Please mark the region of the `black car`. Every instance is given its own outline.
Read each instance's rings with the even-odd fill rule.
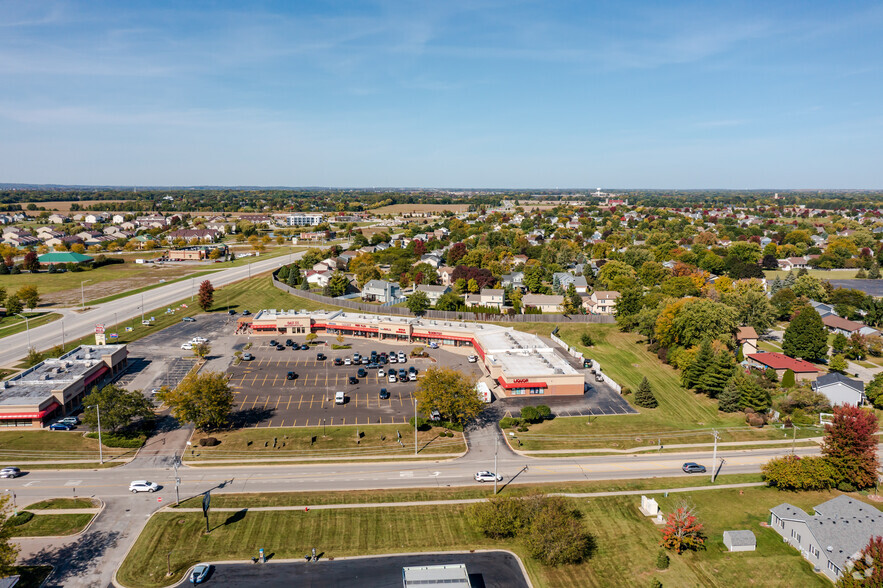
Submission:
[[[305,351],[308,350],[309,350],[309,346],[306,344],[302,344],[300,347],[300,349]]]
[[[694,462],[687,462],[683,464],[682,469],[686,473],[705,473],[706,471],[705,466],[698,464]]]
[[[359,381],[357,377],[353,376],[349,376],[349,384],[358,384]]]
[[[284,350],[287,348],[282,344],[277,344],[276,346],[276,350]]]
[[[319,361],[323,361],[327,359],[326,355],[323,353],[317,353],[316,359]]]
[[[231,316],[236,314],[236,311],[232,309],[230,309],[229,311],[228,309],[228,314],[231,315]]]
[[[287,339],[285,343],[285,346],[290,347],[293,345],[293,341],[291,339]]]
[[[277,341],[275,339],[271,339],[269,342],[270,347],[271,346],[275,346],[277,345]]]
[[[242,313],[245,316],[247,316],[251,314],[249,310],[245,309],[247,310],[243,310]]]
[[[363,378],[367,376],[367,373],[365,369],[363,368],[359,368],[357,371],[357,373],[358,377]]]
[[[408,369],[408,373],[417,373],[417,370],[415,366],[410,366]]]
[[[287,380],[293,380],[297,378],[297,376],[296,372],[292,371],[289,371],[286,376]]]
[[[335,366],[341,366],[343,365],[343,361],[342,359],[338,357],[339,358],[335,358],[333,363],[334,363]]]
[[[387,390],[386,388],[381,388],[379,392],[379,398],[382,399],[388,399],[390,398],[390,394]]]

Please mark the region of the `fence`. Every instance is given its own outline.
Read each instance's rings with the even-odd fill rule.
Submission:
[[[582,353],[573,349],[566,343],[554,334],[551,334],[551,339],[556,343],[567,351],[572,357],[579,359],[581,363],[584,361],[584,357]]]
[[[588,323],[607,324],[615,322],[615,317],[607,315],[566,315],[560,314],[520,315],[511,315],[487,313],[477,313],[466,311],[449,311],[427,310],[422,315],[427,318],[446,320],[522,323],[538,322],[555,323]],[[324,304],[365,312],[405,316],[414,316],[407,308],[375,305],[338,298],[329,297],[291,287],[279,281],[274,273],[272,277],[274,286],[294,296],[311,300]]]

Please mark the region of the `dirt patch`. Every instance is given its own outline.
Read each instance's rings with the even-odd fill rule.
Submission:
[[[174,279],[191,274],[204,268],[190,268],[177,266],[166,266],[154,265],[152,270],[140,275],[105,281],[92,285],[86,284],[83,289],[83,294],[87,302],[150,285],[159,284],[161,279],[168,282]],[[49,293],[41,296],[43,304],[74,305],[80,304],[82,300],[80,288]],[[87,272],[80,275],[86,276]]]
[[[34,202],[33,204],[38,207],[42,207],[48,210],[69,213],[73,204],[78,204],[83,209],[94,204],[103,203],[116,203],[125,202],[125,200],[82,200],[78,201],[54,201]],[[29,203],[22,203],[22,206],[25,210]],[[75,211],[75,213],[83,212],[83,210],[79,211]]]
[[[456,213],[466,212],[469,208],[469,204],[396,204],[375,209],[370,212],[378,215],[389,214],[427,214],[429,213],[440,214],[446,211],[450,211]]]

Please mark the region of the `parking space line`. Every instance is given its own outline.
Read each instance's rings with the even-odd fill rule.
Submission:
[[[284,427],[284,421],[285,423],[284,419],[283,419],[280,424],[279,426],[282,427]]]
[[[300,410],[301,406],[301,405],[303,401],[304,396],[302,394],[301,397],[299,399],[297,409]]]
[[[286,406],[286,409],[287,411],[290,407],[291,401],[293,397],[289,395],[288,402]]]
[[[274,410],[277,409],[282,397],[280,396],[278,397],[277,398],[276,405],[274,406]]]

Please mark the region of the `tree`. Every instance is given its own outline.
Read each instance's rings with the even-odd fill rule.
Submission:
[[[742,392],[735,378],[732,378],[728,383],[725,389],[718,397],[719,406],[718,407],[720,411],[729,413],[736,412],[742,409],[741,400]]]
[[[848,341],[846,337],[843,333],[838,333],[833,337],[832,343],[831,350],[833,354],[843,354],[847,346]]]
[[[344,335],[342,333],[338,333],[336,337],[337,342],[342,345],[344,343],[345,339]]]
[[[723,392],[735,369],[733,358],[729,351],[724,350],[717,354],[713,363],[705,372],[701,380],[697,386],[697,389],[703,392],[711,398],[716,398]]]
[[[796,378],[794,372],[790,368],[785,370],[782,379],[782,387],[786,388],[790,388],[794,386],[796,382]]]
[[[872,381],[865,386],[865,393],[868,399],[875,408],[883,408],[883,372],[879,372],[873,376]]]
[[[771,396],[769,390],[763,387],[757,382],[756,378],[741,373],[736,383],[740,392],[740,396],[739,403],[742,408],[750,408],[756,412],[763,413],[767,411],[771,405]]]
[[[846,357],[851,360],[861,360],[866,357],[868,349],[866,338],[857,332],[853,332],[850,336],[845,352]]]
[[[794,307],[797,297],[791,289],[787,288],[782,288],[774,293],[770,300],[770,302],[775,310],[779,319],[789,319],[792,315],[794,311]]]
[[[804,306],[786,328],[783,339],[783,351],[786,355],[806,360],[812,362],[822,361],[827,355],[828,350],[827,339],[827,331],[818,312],[810,306]]]
[[[477,281],[473,278],[468,280],[467,285],[467,289],[469,293],[478,293],[480,289]]]
[[[416,315],[422,315],[431,305],[428,297],[425,292],[419,290],[407,298],[406,305],[411,312]]]
[[[447,263],[449,266],[453,266],[465,256],[467,252],[466,246],[463,242],[459,242],[452,245],[448,251],[446,258]]]
[[[706,539],[703,533],[703,526],[698,520],[693,507],[683,503],[668,515],[665,527],[663,528],[661,545],[665,548],[680,554],[688,550],[702,550]]]
[[[22,302],[20,298],[17,294],[13,294],[6,297],[5,306],[7,315],[15,315],[21,313],[23,310],[23,306]]]
[[[789,455],[770,460],[762,466],[762,476],[769,486],[785,490],[815,491],[830,488],[835,485],[835,474],[834,469],[826,458],[819,456],[800,457],[795,455]]]
[[[289,271],[286,284],[290,287],[294,287],[300,284],[302,277],[300,270],[296,265],[292,264],[289,269]]]
[[[641,382],[635,394],[635,404],[644,408],[655,408],[658,406],[658,402],[653,394],[652,389],[646,377],[644,377]]]
[[[429,367],[419,381],[415,393],[418,403],[418,409],[424,414],[429,414],[433,410],[437,410],[446,420],[459,424],[464,424],[474,419],[484,409],[484,404],[476,392],[474,378],[454,369],[441,367]]]
[[[736,292],[724,296],[724,302],[734,308],[737,314],[737,319],[741,324],[751,326],[760,334],[764,333],[774,324],[777,313],[764,292],[752,289],[740,293]]]
[[[565,313],[572,314],[578,313],[582,307],[582,299],[576,289],[574,284],[570,283],[567,287],[564,296],[564,309]]]
[[[446,311],[454,311],[461,310],[464,306],[463,300],[454,292],[449,292],[440,296],[435,306],[437,310]]]
[[[213,304],[214,292],[214,288],[209,280],[205,280],[200,283],[198,294],[198,303],[201,309],[205,312],[211,309]]]
[[[152,402],[139,391],[129,391],[114,384],[109,384],[100,389],[95,386],[82,402],[86,407],[82,415],[82,421],[89,429],[98,430],[98,412],[100,412],[101,424],[103,429],[116,433],[137,420],[150,418],[154,416]],[[99,407],[97,412],[93,406]]]
[[[341,296],[345,294],[350,284],[344,273],[340,271],[335,271],[332,275],[329,281],[328,286],[329,293],[333,297]]]
[[[593,540],[590,534],[586,531],[582,522],[582,512],[572,508],[566,498],[558,496],[547,496],[538,510],[531,516],[530,523],[523,535],[523,542],[529,554],[535,559],[547,565],[558,565],[580,563],[593,547]]]
[[[11,575],[15,572],[15,566],[19,550],[19,546],[11,541],[13,529],[12,525],[0,525],[0,578],[4,578]],[[0,498],[0,520],[6,521],[9,516],[9,507],[10,497],[9,493],[5,493]]]
[[[848,364],[844,355],[838,354],[833,356],[830,360],[828,365],[829,371],[844,374],[848,368]]]
[[[848,560],[847,568],[841,576],[836,586],[840,588],[878,588],[883,585],[883,536],[872,536],[867,544],[862,550],[859,556],[853,560]]]
[[[33,272],[37,272],[40,266],[37,254],[33,250],[29,250],[25,255],[23,260],[22,267],[25,270]]]
[[[846,482],[860,489],[874,486],[877,480],[877,472],[879,465],[876,451],[877,447],[876,433],[878,426],[877,417],[873,412],[852,406],[845,405],[834,407],[831,424],[826,425],[826,433],[821,452],[833,466],[837,476],[837,483]]]
[[[311,333],[307,333],[305,337],[305,341],[309,344],[314,342],[318,339],[318,335],[313,332],[309,332]]]
[[[682,374],[682,382],[685,387],[689,389],[696,388],[700,383],[706,371],[712,364],[714,360],[714,353],[710,339],[704,339],[701,344],[692,362],[683,369]]]
[[[35,309],[40,303],[40,298],[37,287],[34,285],[25,285],[17,290],[16,295],[21,301],[24,306],[31,309]]]
[[[170,407],[172,413],[179,422],[191,423],[198,429],[206,431],[217,430],[229,424],[233,406],[233,393],[224,373],[208,372],[204,373],[189,373],[174,390],[163,388],[158,395],[161,400]]]
[[[211,351],[211,347],[206,343],[199,343],[196,345],[194,345],[192,350],[195,356],[200,359],[204,359],[208,356]]]
[[[876,262],[872,264],[872,265],[867,275],[868,279],[880,279],[881,275],[880,268]]]

